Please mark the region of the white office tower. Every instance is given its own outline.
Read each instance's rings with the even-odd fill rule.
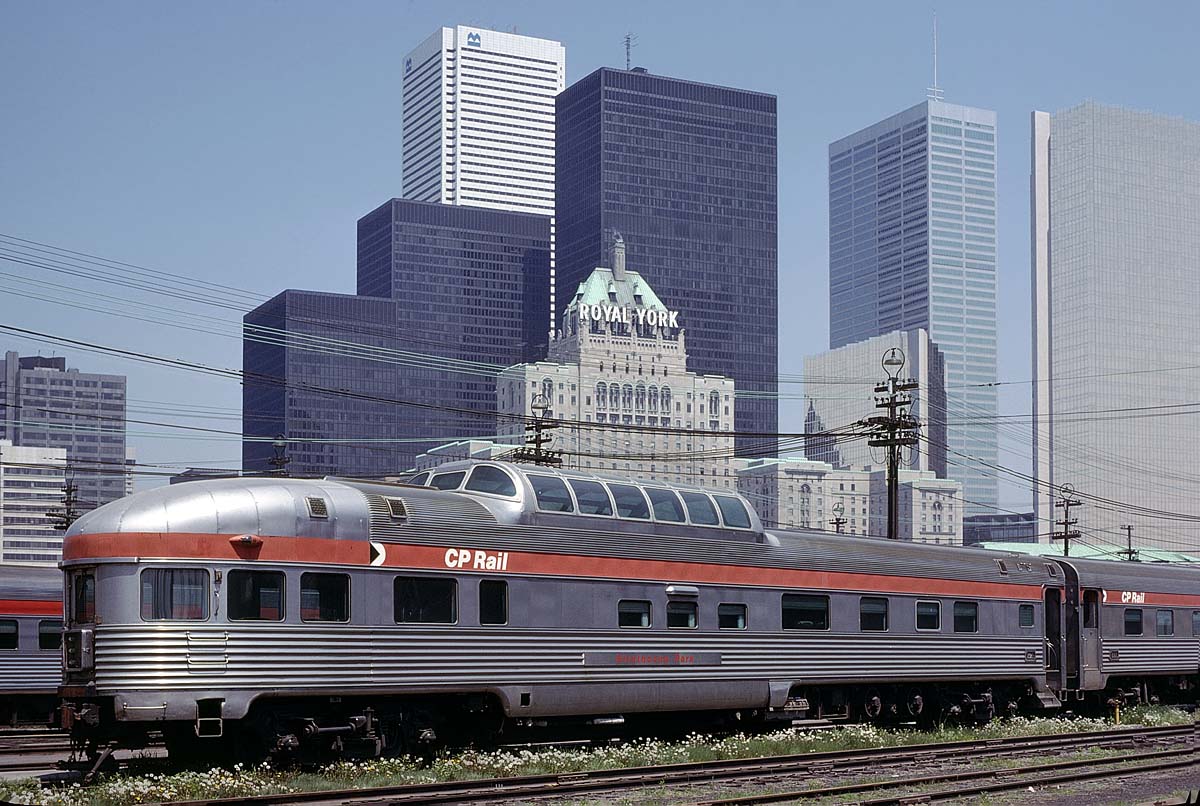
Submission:
[[[565,49],[560,42],[457,25],[440,29],[405,57],[403,84],[403,197],[407,199],[491,208],[552,216],[554,212],[555,151],[555,96],[565,88]]]
[[[64,507],[64,486],[66,482],[67,450],[62,448],[16,446],[9,440],[0,440],[0,561],[54,565],[61,560],[63,533],[56,528],[51,513],[61,513]]]
[[[1083,505],[1070,511],[1083,543],[1124,548],[1132,525],[1132,545],[1194,553],[1200,550],[1200,433],[1194,418],[1200,370],[1200,123],[1089,102],[1054,114],[1032,113],[1033,443],[1037,528],[1043,542],[1064,511],[1053,504],[1060,486],[1070,484]]]

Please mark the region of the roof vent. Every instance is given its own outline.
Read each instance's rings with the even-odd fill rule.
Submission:
[[[385,498],[391,518],[395,520],[402,520],[408,517],[403,501],[397,498],[390,498]]]
[[[316,519],[326,519],[329,517],[327,504],[324,498],[313,496],[307,496],[306,501],[310,517]]]

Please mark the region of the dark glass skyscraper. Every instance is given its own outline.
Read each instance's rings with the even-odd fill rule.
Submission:
[[[549,218],[535,215],[394,199],[358,221],[358,296],[287,290],[244,317],[244,429],[243,466],[248,473],[269,470],[275,437],[285,437],[288,472],[297,475],[337,474],[375,476],[409,469],[416,455],[452,440],[496,435],[495,375],[501,368],[527,360],[544,350],[549,302]]]
[[[629,267],[643,273],[662,297],[678,307],[687,326],[691,370],[734,377],[738,392],[763,393],[737,400],[735,429],[744,434],[777,432],[777,146],[776,97],[768,94],[719,87],[632,71],[601,68],[568,88],[557,98],[556,174],[558,304],[570,301],[576,286],[604,261],[610,232],[620,232],[627,246]],[[763,439],[739,438],[738,452],[761,451]]]

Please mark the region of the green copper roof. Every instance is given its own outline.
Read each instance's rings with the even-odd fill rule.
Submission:
[[[1063,556],[1062,545],[990,541],[977,544],[981,548],[1003,551],[1009,551],[1040,556]],[[1073,542],[1071,546],[1071,556],[1087,559],[1099,559],[1124,560],[1123,549],[1116,547],[1099,547]],[[1200,563],[1200,557],[1164,550],[1145,548],[1135,549],[1141,562]]]
[[[614,281],[612,268],[597,267],[586,280],[581,283],[567,309],[573,309],[579,302],[590,305],[617,305],[623,307],[642,307],[650,309],[668,310],[647,282],[635,271],[626,270],[624,281]],[[635,290],[640,297],[640,302],[635,299]],[[615,292],[615,298],[610,294],[610,290]]]

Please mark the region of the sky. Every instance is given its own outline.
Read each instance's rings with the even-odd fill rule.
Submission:
[[[936,12],[939,32],[939,81],[947,100],[998,112],[999,370],[1002,415],[1030,410],[1029,116],[1032,110],[1056,111],[1091,99],[1200,121],[1194,36],[1200,25],[1198,3],[910,2],[602,2],[278,2],[0,2],[0,233],[253,293],[203,296],[222,308],[0,259],[0,324],[235,369],[241,366],[240,317],[254,302],[289,288],[354,293],[355,221],[401,191],[400,82],[404,54],[441,25],[466,24],[559,40],[566,46],[568,84],[603,66],[623,66],[625,32],[637,34],[633,61],[654,73],[778,95],[780,371],[799,375],[802,355],[828,348],[827,143],[921,101],[932,79],[931,27]],[[130,418],[238,432],[241,394],[238,382],[54,346],[0,332],[0,350],[63,355],[81,370],[119,372],[129,376]],[[143,463],[238,467],[241,447],[236,435],[184,432],[131,422],[129,440]],[[1028,472],[1030,445],[1003,437],[1001,464]],[[788,399],[781,408],[781,431],[802,431],[802,403]],[[1001,507],[1028,511],[1029,492],[1008,484],[1001,488]],[[9,240],[0,256],[15,254]]]

